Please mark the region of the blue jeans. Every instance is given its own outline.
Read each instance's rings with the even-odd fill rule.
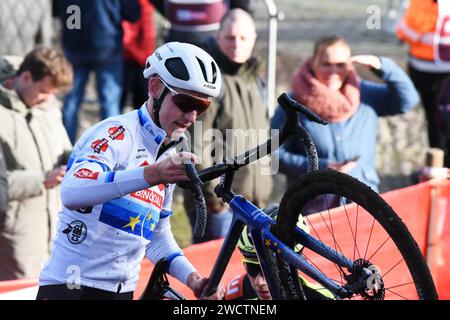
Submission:
[[[106,63],[97,64],[73,64],[74,74],[74,81],[72,90],[65,98],[63,110],[63,120],[71,142],[75,143],[78,126],[78,112],[84,97],[85,88],[90,71],[95,72],[96,80],[96,88],[101,110],[101,118],[103,119],[120,114],[120,101],[122,93],[123,73],[123,68],[122,57]]]

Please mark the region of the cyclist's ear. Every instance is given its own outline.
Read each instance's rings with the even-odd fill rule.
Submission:
[[[161,95],[163,90],[164,90],[164,86],[161,82],[157,77],[154,76],[149,78],[147,87],[148,91],[148,94],[149,98],[157,99]]]

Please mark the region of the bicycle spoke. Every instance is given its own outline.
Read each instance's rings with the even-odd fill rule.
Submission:
[[[395,295],[400,297],[405,300],[409,300],[409,299],[393,291],[389,289],[385,289]]]
[[[357,246],[356,239],[356,232],[354,233],[352,228],[351,225],[347,210],[346,206],[345,205],[344,201],[342,201],[342,205],[344,208],[344,209],[346,216],[349,227],[351,231],[354,242],[353,256],[353,260],[355,260],[355,248],[358,253],[359,257],[361,256],[359,252],[359,250]],[[358,207],[359,207],[358,205],[357,209],[358,211]],[[343,200],[342,197],[341,200]]]
[[[333,279],[328,276],[309,258],[305,255],[303,255],[307,261],[317,269],[325,276],[331,280],[335,282],[340,283],[342,285],[345,283],[342,280],[342,273],[341,276],[341,281],[334,279]],[[335,265],[336,267],[339,273],[340,273],[340,270],[338,269],[336,263]]]
[[[388,274],[403,261],[404,261],[404,258],[403,258],[392,267],[384,274],[383,273],[382,278],[386,277],[387,273]]]
[[[378,249],[373,253],[371,257],[366,260],[369,260],[370,261],[376,254],[385,244],[385,242],[386,244],[388,240],[391,239],[389,235],[388,237]]]
[[[358,236],[358,218],[359,210],[359,206],[357,203],[356,209],[356,213],[355,230],[355,246],[358,252],[358,258],[361,258],[361,253],[359,252],[358,245],[356,242],[356,240]],[[353,248],[353,260],[355,260],[355,256],[356,252],[355,253],[355,248]]]
[[[388,288],[385,288],[386,290],[400,287],[409,285],[414,284],[415,284],[413,280],[412,282],[407,283],[393,286]]]
[[[328,231],[333,239],[334,246],[335,248],[336,256],[337,258],[338,249],[338,247],[340,252],[343,256],[344,255],[335,238],[334,234],[335,233],[331,231],[322,213],[322,211],[319,212],[321,218],[325,225]],[[343,271],[337,264],[333,263],[338,270],[339,273],[341,278],[341,283],[343,283],[343,276],[342,278]],[[327,203],[327,207],[328,214],[330,217],[330,212],[328,207],[328,203]],[[317,197],[313,199],[313,201],[317,201]],[[325,194],[325,202],[327,202],[326,196]]]
[[[371,229],[368,240],[366,248],[364,255],[364,259],[365,261],[366,257],[368,250],[373,231],[375,223],[375,218],[373,218]]]
[[[323,243],[325,243],[321,240],[320,236],[316,230],[314,226],[314,223],[313,225],[308,217],[308,216],[303,217],[306,218],[308,222],[308,223],[312,228],[318,239],[320,241]],[[337,265],[338,264],[333,263],[333,264],[336,268],[339,274],[341,274],[342,270],[339,269]],[[342,280],[342,274],[341,277],[341,283],[343,283]],[[304,254],[305,258],[307,257]],[[310,259],[309,260],[312,262]]]
[[[319,213],[329,232],[333,239],[333,241],[336,253],[338,252],[338,248],[341,255],[344,255],[342,250],[339,245],[339,244],[336,240],[332,226],[330,210],[328,205],[328,201],[327,200],[326,195],[324,195],[327,208],[327,210],[332,229],[330,231],[330,228],[325,220],[325,219],[323,216],[322,211],[320,212]],[[314,200],[315,202],[315,199]]]

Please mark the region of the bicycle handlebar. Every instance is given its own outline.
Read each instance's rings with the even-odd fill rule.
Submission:
[[[278,101],[282,108],[288,113],[296,112],[300,112],[304,114],[310,120],[323,125],[327,125],[328,123],[315,113],[305,106],[295,100],[291,98],[285,93],[284,93],[279,96]]]

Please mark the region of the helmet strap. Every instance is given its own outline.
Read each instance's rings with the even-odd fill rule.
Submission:
[[[159,98],[153,98],[153,111],[154,121],[157,126],[161,128],[161,125],[159,119],[159,114],[161,107],[163,101],[165,97],[169,91],[167,87],[164,87],[164,91],[162,93]]]

